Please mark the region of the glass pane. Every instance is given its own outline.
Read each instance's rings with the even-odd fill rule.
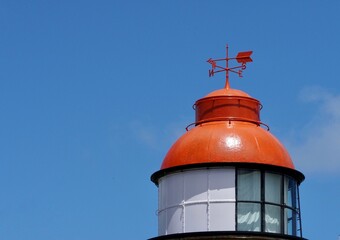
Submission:
[[[285,204],[291,207],[296,208],[297,206],[297,184],[295,180],[293,178],[286,176],[285,179]]]
[[[281,231],[281,227],[280,220],[281,212],[280,207],[272,205],[265,205],[265,232],[276,233],[280,233]]]
[[[265,201],[268,202],[280,204],[281,202],[281,182],[282,176],[277,174],[271,173],[267,173],[266,171],[265,176]]]
[[[260,204],[252,203],[238,203],[237,206],[237,231],[260,231],[261,229],[261,208]]]
[[[298,201],[297,202],[297,210],[295,216],[297,220],[296,221],[296,236],[302,237],[302,236],[301,227],[302,229],[301,223],[301,219],[299,213],[300,215],[300,205]],[[297,191],[299,191],[298,189],[297,187]]]
[[[238,200],[260,201],[260,196],[261,196],[260,192],[261,188],[260,179],[260,173],[261,172],[252,170],[240,169],[239,171],[238,169],[237,184],[237,196]]]
[[[284,202],[287,206],[291,207],[296,210],[286,209],[285,212],[285,232],[289,235],[297,236],[301,236],[301,220],[299,217],[299,212],[298,191],[298,185],[296,181],[292,178],[288,176],[285,176],[284,186],[285,196],[285,202]]]
[[[296,222],[297,218],[296,213],[294,212],[290,209],[285,209],[285,234],[296,236],[297,230]]]

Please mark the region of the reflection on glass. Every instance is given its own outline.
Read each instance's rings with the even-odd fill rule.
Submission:
[[[259,231],[273,233],[283,234],[302,237],[301,226],[301,221],[299,211],[298,183],[293,177],[283,174],[260,170],[238,169],[237,174],[237,183],[236,187],[237,191],[237,231]]]
[[[281,216],[280,212],[280,207],[273,205],[268,205],[268,203],[265,207],[265,232],[275,233],[279,233],[281,232],[280,221],[280,216]]]
[[[238,203],[237,208],[238,209],[237,214],[237,227],[238,231],[260,231],[261,229],[261,213],[260,208],[261,210],[260,204],[252,203]]]

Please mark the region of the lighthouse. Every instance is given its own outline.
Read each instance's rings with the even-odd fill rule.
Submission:
[[[160,170],[151,175],[151,179],[158,188],[158,235],[151,240],[179,239],[188,240],[228,239],[279,240],[294,239],[304,239],[302,233],[299,187],[305,176],[295,168],[290,156],[285,148],[276,137],[271,134],[268,126],[261,122],[260,118],[261,102],[242,91],[231,88],[229,82],[229,73],[237,73],[240,77],[248,62],[252,62],[251,51],[238,53],[236,57],[229,58],[227,45],[225,58],[207,60],[212,68],[209,72],[210,77],[219,72],[225,72],[226,80],[224,88],[212,92],[194,102],[195,121],[179,139],[171,147],[163,160]],[[238,65],[231,67],[229,61],[236,61]],[[220,62],[225,62],[225,66],[220,66]]]

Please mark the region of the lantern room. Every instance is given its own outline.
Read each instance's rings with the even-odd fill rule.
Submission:
[[[169,150],[164,159],[160,170],[154,173],[151,178],[158,188],[158,236],[152,239],[211,239],[217,237],[221,239],[303,239],[302,230],[299,191],[299,185],[304,179],[304,175],[295,169],[294,165],[287,151],[277,138],[269,132],[269,127],[260,122],[260,110],[262,106],[259,101],[242,91],[230,88],[228,77],[225,88],[215,91],[196,101],[194,105],[196,116],[195,122],[173,145]],[[208,62],[216,68],[216,64],[210,58]],[[224,68],[227,73],[232,69],[228,65]]]

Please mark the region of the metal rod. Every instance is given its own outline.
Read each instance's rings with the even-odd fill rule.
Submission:
[[[209,70],[209,77],[213,77],[215,73],[217,73],[225,71],[225,89],[230,89],[229,72],[229,71],[233,73],[238,74],[239,77],[242,77],[242,71],[246,69],[246,63],[248,62],[252,62],[252,58],[251,60],[250,56],[252,53],[252,51],[244,52],[239,52],[237,56],[235,57],[229,58],[229,47],[227,43],[226,46],[226,58],[222,58],[214,59],[210,58],[206,61],[211,65],[212,69]],[[237,66],[229,68],[229,61],[231,60],[238,60],[236,61],[242,65],[238,66]],[[226,61],[225,67],[220,66],[215,62],[220,62],[218,61]],[[243,69],[238,71],[234,71],[234,69]],[[216,71],[216,68],[220,70]]]
[[[229,73],[228,64],[229,60],[228,55],[228,43],[226,46],[226,79],[225,88],[228,89],[230,88],[229,81]]]

